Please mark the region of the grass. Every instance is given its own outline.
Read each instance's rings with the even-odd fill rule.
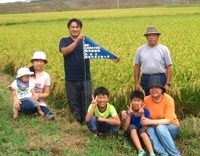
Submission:
[[[3,156],[71,156],[79,156],[80,154],[83,156],[115,156],[137,155],[136,152],[132,146],[123,136],[123,132],[121,129],[119,139],[114,139],[111,134],[105,138],[93,136],[88,130],[86,126],[79,125],[74,119],[71,115],[68,109],[64,109],[58,110],[54,108],[51,108],[56,115],[56,121],[48,121],[36,115],[32,115],[28,116],[21,114],[17,120],[12,120],[12,102],[11,93],[7,90],[6,86],[9,84],[12,77],[6,75],[0,74],[0,97],[1,101],[0,110],[2,115],[0,117],[0,155]],[[192,116],[188,116],[183,120],[181,122],[181,129],[179,137],[176,139],[176,143],[183,156],[194,155],[200,155],[199,143],[200,135],[200,119]]]

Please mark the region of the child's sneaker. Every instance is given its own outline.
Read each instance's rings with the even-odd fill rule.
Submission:
[[[55,116],[54,115],[50,115],[48,113],[45,117],[49,120],[55,120]]]
[[[149,154],[149,156],[157,156],[154,154]]]
[[[138,153],[138,156],[146,156],[146,152],[144,150],[140,150]]]

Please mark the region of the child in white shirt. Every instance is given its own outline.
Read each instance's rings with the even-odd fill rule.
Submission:
[[[34,97],[35,90],[34,92],[35,85],[29,80],[31,75],[35,74],[28,69],[30,68],[22,67],[24,68],[20,68],[17,73],[16,79],[12,82],[11,87],[15,90],[12,90],[13,94],[13,98],[14,102],[13,107],[13,117],[15,120],[18,116],[18,111],[20,111],[20,107],[15,108],[17,107],[15,106],[19,106],[24,100],[28,100],[34,104],[37,109],[38,113],[40,116],[44,116],[44,114],[41,109],[38,101]]]

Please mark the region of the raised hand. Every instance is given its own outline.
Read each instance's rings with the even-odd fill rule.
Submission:
[[[78,42],[82,41],[83,37],[82,33],[81,35],[80,33],[76,40]]]
[[[127,110],[128,115],[132,115],[134,113],[132,109],[132,104],[129,105],[131,106],[127,106],[128,110],[128,112]]]
[[[114,59],[110,59],[115,62],[116,62],[116,63],[120,61],[120,58],[118,57]]]
[[[144,116],[144,109],[145,105],[144,102],[142,106],[143,107],[139,106],[139,111],[138,112],[140,113],[141,117],[141,121],[140,122],[143,128],[146,129],[148,128],[148,123],[147,125],[146,121],[150,120],[148,119]]]
[[[142,108],[140,104],[139,106],[139,111],[138,111],[142,116],[144,113],[144,109],[145,105],[143,102]]]
[[[96,96],[95,99],[93,95],[92,94],[92,102],[91,103],[94,108],[97,106],[97,97],[99,96]]]

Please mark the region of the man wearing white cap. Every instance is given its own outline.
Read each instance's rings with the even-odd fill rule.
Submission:
[[[146,32],[144,35],[146,38],[148,43],[143,45],[138,48],[135,57],[133,61],[135,65],[134,64],[134,69],[135,89],[137,90],[141,90],[142,88],[145,92],[145,96],[149,95],[148,88],[148,81],[149,77],[153,75],[157,75],[161,78],[162,82],[167,94],[169,91],[170,84],[172,73],[172,63],[170,55],[170,53],[167,47],[163,45],[158,43],[159,36],[161,35],[157,28],[154,26],[151,26],[147,27]],[[142,73],[141,80],[139,83],[140,73],[140,72]]]

